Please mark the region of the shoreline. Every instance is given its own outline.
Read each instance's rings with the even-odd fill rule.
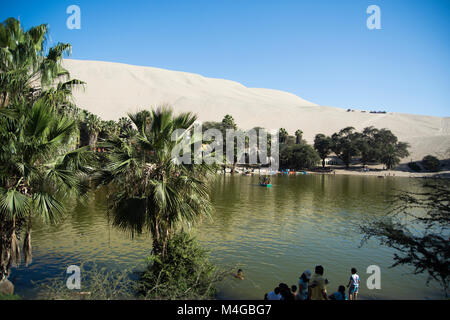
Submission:
[[[450,170],[448,170],[437,172],[417,172],[397,170],[393,170],[367,171],[365,172],[360,170],[339,168],[333,168],[331,172],[325,172],[305,171],[309,174],[316,174],[339,175],[344,175],[367,176],[373,176],[382,178],[391,177],[396,177],[419,178],[429,178],[446,179],[450,179]]]
[[[447,168],[438,172],[416,172],[403,169],[385,170],[381,169],[376,166],[370,167],[368,171],[364,171],[360,166],[347,168],[340,166],[327,166],[327,168],[332,170],[328,172],[314,171],[308,170],[296,171],[290,175],[310,174],[321,175],[344,175],[365,176],[369,176],[383,178],[391,177],[416,178],[450,179],[450,170]],[[253,169],[255,170],[249,174],[252,175],[282,175],[281,171],[279,171],[275,174],[265,169]],[[243,175],[248,175],[245,173],[252,169],[244,168],[238,168],[234,174]],[[226,172],[226,174],[231,174],[231,172]]]

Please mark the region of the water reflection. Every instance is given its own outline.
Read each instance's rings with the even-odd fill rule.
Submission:
[[[242,281],[231,278],[220,284],[219,298],[259,299],[281,281],[296,285],[299,276],[306,269],[312,269],[317,263],[325,266],[325,274],[331,282],[330,289],[334,291],[341,284],[347,284],[351,267],[357,267],[363,283],[359,295],[364,298],[398,298],[409,299],[440,298],[439,287],[433,283],[426,287],[426,276],[411,276],[409,267],[390,268],[393,251],[372,242],[362,248],[358,248],[361,238],[357,227],[364,219],[378,215],[386,210],[388,195],[395,189],[413,190],[417,188],[409,178],[387,178],[323,175],[280,176],[272,178],[272,188],[259,187],[258,177],[236,176],[220,176],[215,183],[212,196],[215,212],[212,220],[205,220],[195,231],[202,244],[211,249],[212,258],[219,266],[231,266],[238,265],[244,269],[246,280]],[[31,281],[57,277],[71,264],[79,264],[84,261],[93,261],[110,269],[142,268],[150,247],[150,239],[146,236],[132,237],[108,225],[106,207],[106,195],[105,190],[90,194],[88,198],[73,200],[73,212],[58,226],[46,226],[34,221],[33,238],[34,261],[28,268],[14,269],[12,279],[16,285],[17,293],[30,298],[36,295]],[[367,277],[365,270],[371,264],[380,265],[382,272],[382,290],[368,290],[365,285]]]

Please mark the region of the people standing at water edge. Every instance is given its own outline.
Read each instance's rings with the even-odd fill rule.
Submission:
[[[282,297],[280,293],[281,291],[282,290],[278,287],[275,288],[275,289],[267,294],[266,295],[267,300],[281,300]]]
[[[330,300],[347,300],[347,295],[346,297],[345,290],[346,292],[345,286],[341,285],[340,285],[338,289],[339,290],[333,293],[333,294],[329,296]]]
[[[294,300],[293,297],[291,290],[287,284],[285,283],[280,283],[278,287],[280,288],[281,300],[286,300],[284,301],[290,300]]]
[[[352,268],[351,270],[351,274],[352,273],[348,284],[347,287],[349,287],[349,299],[352,300],[357,300],[358,290],[360,282],[359,274],[358,276],[356,268]]]
[[[323,277],[324,271],[324,267],[320,265],[315,267],[315,273],[310,280],[311,282],[309,286],[309,296],[311,300],[328,300],[326,285],[329,282]]]
[[[298,297],[297,287],[296,285],[292,285],[291,288],[291,292],[294,300],[298,300],[297,296]]]
[[[308,289],[309,285],[309,281],[311,278],[311,271],[309,270],[307,270],[303,272],[299,279],[299,283],[298,281],[299,287],[297,297],[298,300],[308,300],[309,296]]]

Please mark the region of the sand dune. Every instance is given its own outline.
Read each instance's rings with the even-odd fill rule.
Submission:
[[[316,133],[331,134],[347,126],[353,126],[359,130],[368,126],[391,129],[400,139],[411,144],[411,159],[418,160],[428,153],[444,158],[450,158],[450,116],[446,118],[395,113],[379,114],[358,111],[350,112],[340,108],[321,106],[305,100],[291,93],[276,90],[256,88],[248,88],[241,84],[230,80],[207,78],[197,74],[116,63],[65,59],[64,64],[73,77],[87,82],[86,90],[75,90],[74,97],[78,106],[98,115],[106,120],[117,120],[128,112],[151,107],[164,103],[172,105],[176,111],[192,111],[203,121],[220,121],[225,114],[231,114],[241,128],[249,129],[255,126],[261,126],[269,129],[286,128],[291,135],[298,129],[303,130],[305,139],[312,142]]]

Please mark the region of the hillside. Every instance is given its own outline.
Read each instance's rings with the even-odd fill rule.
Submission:
[[[276,90],[256,88],[248,88],[237,82],[221,79],[208,78],[197,74],[147,67],[135,66],[117,63],[66,59],[63,64],[70,72],[72,77],[85,81],[87,85],[85,90],[76,90],[73,95],[78,106],[98,115],[106,120],[117,120],[128,112],[150,107],[165,103],[171,104],[177,112],[192,111],[203,121],[220,121],[225,114],[231,114],[241,128],[249,129],[258,125],[270,129],[286,128],[291,135],[298,129],[303,130],[305,139],[312,142],[316,133],[331,134],[347,126],[352,126],[359,130],[365,127],[390,128],[401,140],[411,143],[411,159],[418,160],[428,153],[443,158],[450,158],[450,118],[395,113],[377,114],[358,111],[348,112],[344,109],[317,105],[290,93]]]

